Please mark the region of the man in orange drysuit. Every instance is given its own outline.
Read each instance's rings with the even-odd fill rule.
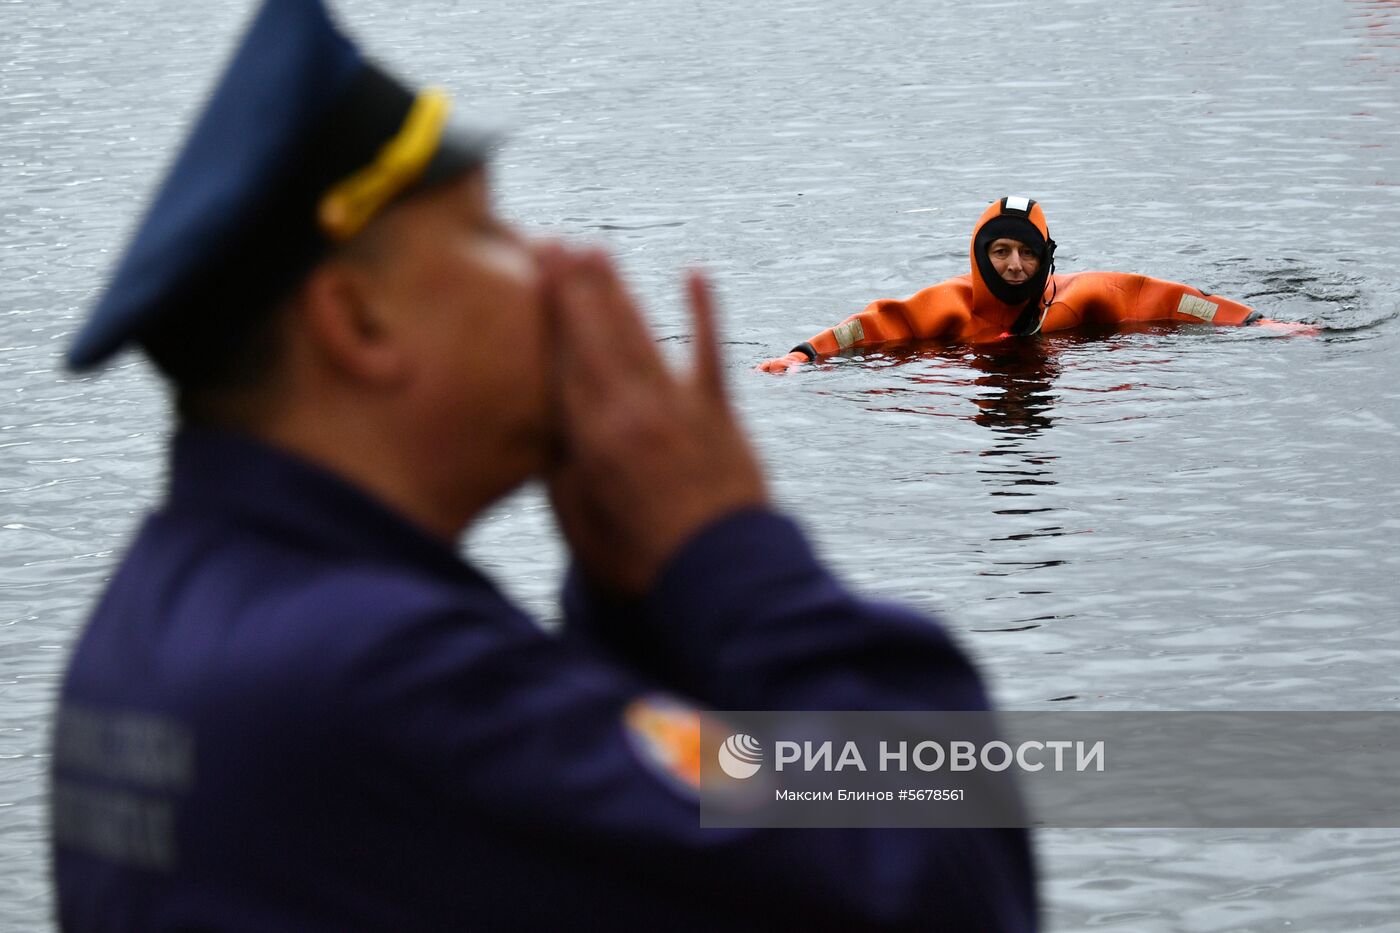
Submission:
[[[927,287],[906,300],[879,299],[833,328],[821,332],[783,356],[765,361],[758,369],[776,373],[852,348],[918,340],[981,343],[1092,324],[1101,325],[1156,321],[1243,325],[1266,321],[1261,313],[1233,300],[1206,294],[1190,286],[1129,273],[1095,272],[1053,275],[1054,241],[1050,238],[1044,212],[1036,201],[1022,197],[1007,197],[993,203],[978,220],[971,242],[971,273]]]

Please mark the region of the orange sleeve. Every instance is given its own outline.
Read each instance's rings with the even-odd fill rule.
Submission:
[[[1231,299],[1205,293],[1188,285],[1128,273],[1084,273],[1076,277],[1070,294],[1065,296],[1068,303],[1081,309],[1086,319],[1102,323],[1173,321],[1236,326],[1252,322],[1261,316],[1250,307]]]
[[[967,319],[953,285],[957,279],[924,289],[907,300],[879,299],[834,327],[821,332],[796,349],[815,352],[815,358],[827,357],[851,348],[862,348],[945,336],[948,332],[956,330],[957,322]]]

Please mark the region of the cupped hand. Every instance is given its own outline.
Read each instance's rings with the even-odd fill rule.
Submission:
[[[694,359],[689,372],[676,373],[666,364],[612,261],[601,250],[575,251],[554,243],[541,248],[541,266],[558,355],[555,379],[562,445],[558,459],[545,475],[556,518],[575,558],[591,580],[622,596],[644,594],[668,559],[692,536],[709,523],[735,511],[764,504],[767,496],[759,463],[729,403],[724,384],[715,327],[715,310],[707,282],[692,272],[687,283],[694,328]]]

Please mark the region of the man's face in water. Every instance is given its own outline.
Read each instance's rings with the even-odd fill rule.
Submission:
[[[996,272],[1009,284],[1016,285],[1024,283],[1036,274],[1040,264],[1040,258],[1032,247],[1020,241],[1008,238],[1000,238],[993,241],[988,248],[988,256]]]

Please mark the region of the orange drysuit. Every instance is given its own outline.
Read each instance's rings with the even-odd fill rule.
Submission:
[[[1260,321],[1262,314],[1236,301],[1204,293],[1193,287],[1136,274],[1101,272],[1053,275],[1054,248],[1042,208],[1032,199],[1009,197],[993,203],[982,215],[974,230],[970,251],[971,273],[930,286],[904,300],[881,299],[834,327],[823,331],[785,356],[763,362],[759,369],[775,372],[845,350],[913,340],[979,343],[1070,328],[1085,324],[1112,325],[1128,322],[1169,321],[1239,325]],[[1028,281],[1016,286],[1003,280],[992,266],[986,250],[992,241],[1004,237],[1030,244],[1040,256],[1040,265]]]

